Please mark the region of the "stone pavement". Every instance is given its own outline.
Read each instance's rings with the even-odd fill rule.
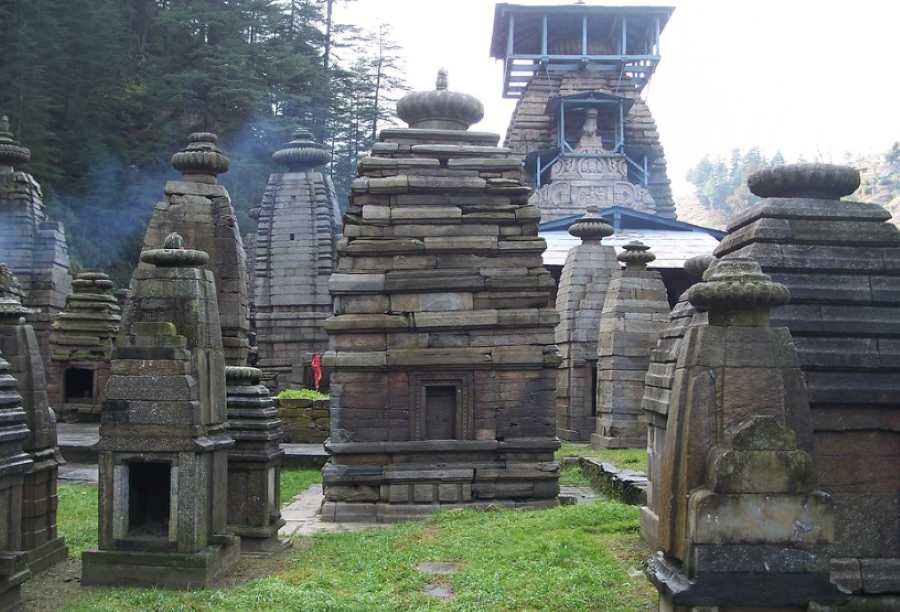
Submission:
[[[282,517],[286,522],[279,532],[281,537],[308,536],[328,532],[335,532],[356,531],[371,528],[386,527],[386,524],[356,522],[352,523],[322,522],[319,512],[324,497],[321,485],[317,483],[294,498],[290,504],[282,509]]]

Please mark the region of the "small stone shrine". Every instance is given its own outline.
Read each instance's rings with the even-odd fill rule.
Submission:
[[[111,355],[115,338],[118,333],[121,321],[121,309],[113,292],[113,283],[106,274],[95,272],[83,272],[72,282],[74,292],[67,297],[65,310],[54,320],[50,337],[50,360],[47,370],[49,401],[61,419],[71,418],[98,419],[105,396],[105,388],[109,375]]]
[[[210,258],[209,268],[215,275],[223,344],[228,365],[242,366],[247,364],[249,323],[247,270],[244,250],[234,211],[227,190],[217,183],[216,176],[228,171],[229,161],[217,145],[216,134],[202,132],[190,134],[188,147],[172,156],[172,166],[183,174],[181,180],[167,182],[165,186],[165,200],[156,205],[144,239],[144,250],[155,249],[171,232],[178,232],[193,248],[207,252]]]
[[[613,229],[607,220],[597,214],[597,209],[591,208],[588,213],[569,228],[569,234],[581,239],[581,244],[570,250],[561,274],[556,301],[560,322],[556,329],[556,341],[562,358],[557,381],[557,431],[560,438],[572,441],[589,440],[594,430],[597,414],[597,346],[599,321],[610,281],[620,268],[614,247],[603,245],[602,238],[612,235]]]
[[[844,588],[867,600],[868,609],[897,609],[900,601],[900,397],[900,231],[889,222],[891,214],[879,205],[839,199],[853,193],[861,183],[857,169],[812,163],[768,169],[749,177],[750,191],[765,199],[732,222],[716,256],[754,257],[768,275],[791,289],[792,304],[772,311],[773,324],[787,326],[791,330],[809,391],[819,483],[835,499],[836,539],[831,549],[833,578]]]
[[[593,448],[638,448],[646,446],[646,427],[641,408],[645,378],[652,349],[669,316],[669,305],[665,286],[659,272],[647,270],[647,264],[655,259],[647,246],[637,240],[626,244],[617,259],[625,264],[625,268],[617,272],[610,282],[600,318],[597,357],[597,414],[595,431],[590,438]]]
[[[658,521],[658,496],[656,492],[661,467],[660,463],[664,449],[668,409],[680,345],[688,326],[695,322],[701,324],[707,321],[706,312],[698,313],[688,299],[688,291],[684,291],[670,314],[668,323],[661,332],[655,347],[650,354],[650,362],[644,382],[644,393],[641,404],[647,424],[647,505],[641,507],[641,536],[648,545],[655,546]],[[691,257],[684,265],[685,271],[693,277],[699,279],[715,258],[711,254]]]
[[[275,403],[268,389],[260,383],[260,372],[257,368],[228,366],[226,370],[228,423],[229,432],[236,444],[228,451],[228,526],[241,540],[241,552],[263,553],[274,552],[287,547],[290,543],[278,540],[278,529],[285,524],[280,513],[280,481],[281,463],[284,452],[279,444],[284,436]]]
[[[29,309],[26,317],[37,335],[43,361],[46,366],[49,353],[48,343],[52,319],[63,309],[67,295],[71,292],[72,280],[65,231],[61,223],[50,220],[43,199],[41,187],[31,174],[15,169],[17,165],[30,161],[31,151],[15,140],[7,117],[3,115],[0,119],[0,262],[8,266],[22,284],[24,305]]]
[[[828,545],[834,538],[833,504],[829,495],[817,489],[810,413],[803,378],[790,333],[786,327],[769,327],[769,309],[787,302],[791,295],[784,286],[770,281],[753,259],[737,258],[713,262],[701,282],[690,289],[688,298],[696,309],[708,312],[708,322],[689,326],[682,340],[672,390],[664,452],[659,471],[659,551],[648,561],[647,574],[660,593],[659,609],[672,612],[695,610],[806,610],[809,602],[830,603],[839,592],[829,581]]]
[[[415,517],[448,506],[555,507],[559,490],[554,411],[555,381],[560,360],[553,336],[558,317],[552,303],[553,281],[540,260],[546,243],[536,236],[539,211],[526,203],[530,193],[518,156],[496,146],[498,135],[467,130],[483,116],[483,107],[475,97],[448,91],[446,72],[441,71],[434,91],[409,94],[398,103],[397,112],[410,128],[383,130],[370,155],[360,161],[338,251],[337,269],[330,282],[336,314],[326,323],[334,353],[331,393],[332,429],[327,448],[332,458],[323,471],[325,499],[322,512],[326,520],[389,521]]]
[[[213,272],[202,267],[210,260],[205,252],[184,249],[181,237],[175,233],[165,239],[164,248],[144,251],[140,258],[146,264],[135,271],[126,320],[113,353],[112,372],[101,417],[98,464],[99,468],[99,549],[82,554],[82,585],[149,586],[173,588],[207,588],[239,559],[240,539],[227,531],[228,451],[234,443],[227,431],[225,367]]]
[[[21,585],[31,577],[22,543],[22,507],[24,476],[32,467],[33,459],[24,449],[24,444],[29,435],[22,399],[17,390],[17,382],[11,372],[10,366],[0,351],[0,438],[3,442],[0,446],[0,530],[0,557],[3,561],[0,571],[0,610],[22,610]]]
[[[331,157],[314,139],[310,131],[299,129],[292,140],[272,155],[277,164],[285,166],[285,171],[272,174],[256,214],[258,219],[254,250],[254,265],[252,297],[259,366],[268,380],[274,380],[273,390],[288,387],[313,388],[309,366],[312,354],[322,354],[328,349],[328,338],[323,324],[332,312],[331,296],[328,291],[328,280],[334,268],[335,244],[340,222],[339,206],[330,178],[321,168]]]
[[[24,447],[34,461],[25,475],[22,497],[22,546],[30,569],[35,574],[67,558],[67,549],[64,538],[57,533],[58,470],[62,459],[57,444],[56,420],[48,402],[46,376],[35,331],[25,318],[28,312],[22,303],[23,292],[16,279],[5,266],[0,265],[0,350],[10,364],[10,373],[17,379],[17,388],[25,411],[29,432]]]

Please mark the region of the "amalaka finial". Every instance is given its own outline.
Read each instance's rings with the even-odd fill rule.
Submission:
[[[777,197],[788,198],[798,198],[837,199],[851,194],[859,188],[861,179],[859,171],[848,166],[814,163],[806,164],[790,164],[762,170],[751,175],[747,182],[749,190],[755,195],[765,198]]]
[[[627,271],[641,271],[646,270],[646,265],[656,259],[656,256],[650,252],[650,247],[642,242],[635,240],[623,245],[623,251],[617,257],[618,261],[623,262]]]
[[[172,232],[164,239],[162,248],[143,251],[140,258],[142,262],[148,263],[158,267],[200,267],[208,263],[209,257],[207,253],[199,250],[185,249],[183,236],[176,232]]]
[[[11,129],[9,118],[7,115],[2,115],[0,118],[0,133],[9,133]]]
[[[784,285],[772,281],[770,276],[762,272],[759,263],[753,259],[736,257],[720,259],[713,262],[703,275],[703,281],[691,287],[688,294],[689,301],[699,312],[708,311],[711,324],[729,324],[749,326],[765,326],[768,322],[769,310],[776,306],[787,304],[790,299],[790,292]]]
[[[218,140],[217,134],[206,132],[196,132],[189,135],[188,139],[189,143],[183,150],[174,154],[171,161],[174,168],[182,172],[187,179],[198,182],[209,183],[215,183],[215,176],[228,171],[230,163],[217,144]]]
[[[297,128],[293,134],[293,139],[282,148],[273,153],[272,158],[274,162],[287,166],[289,172],[297,172],[307,170],[328,163],[329,156],[322,146],[314,140],[314,134],[305,128]]]
[[[602,242],[602,238],[610,236],[614,233],[614,229],[607,219],[599,215],[600,209],[596,207],[589,207],[586,214],[572,225],[568,231],[571,235],[579,238],[584,242],[596,240]]]
[[[28,162],[31,158],[31,150],[23,146],[14,139],[9,119],[7,115],[2,115],[0,118],[0,174],[10,172],[17,163],[21,163]]]
[[[448,70],[443,67],[438,70],[437,74],[436,85],[436,90],[448,90]]]
[[[683,265],[683,269],[689,274],[697,278],[702,278],[703,274],[716,259],[712,254],[694,256],[686,260]]]

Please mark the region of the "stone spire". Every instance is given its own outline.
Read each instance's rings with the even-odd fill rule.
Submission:
[[[9,117],[3,114],[0,118],[0,175],[10,173],[14,170],[14,166],[21,163],[27,163],[31,158],[31,153],[30,149],[22,145],[14,139],[14,135],[11,130]]]
[[[216,183],[216,175],[228,172],[230,161],[217,145],[218,139],[217,134],[205,132],[196,132],[189,135],[188,144],[183,150],[174,154],[171,161],[174,168],[182,172],[185,180],[201,183]]]
[[[292,140],[287,143],[283,148],[274,152],[272,156],[273,161],[287,167],[290,172],[298,172],[324,165],[329,160],[329,155],[320,144],[315,141],[312,132],[306,129],[300,128],[294,131]]]
[[[471,95],[449,91],[447,70],[442,68],[438,73],[435,90],[410,93],[397,102],[397,115],[412,128],[431,129],[465,130],[482,119],[484,114],[483,104],[476,98]]]
[[[586,214],[572,225],[568,230],[571,235],[580,239],[584,242],[594,241],[599,242],[604,238],[613,235],[614,229],[607,219],[601,216],[597,207],[589,207]]]
[[[17,321],[31,313],[31,310],[23,306],[24,293],[18,280],[6,265],[0,264],[0,319],[12,319]]]
[[[681,345],[673,388],[684,391],[672,398],[663,457],[658,478],[660,505],[657,553],[648,563],[647,574],[662,595],[660,609],[690,609],[701,606],[741,609],[750,608],[806,609],[808,602],[830,603],[838,593],[831,580],[828,547],[834,537],[834,511],[830,495],[816,488],[816,472],[812,454],[812,423],[804,380],[789,329],[768,326],[769,309],[789,301],[789,290],[762,272],[758,263],[750,258],[726,258],[715,261],[704,274],[704,282],[693,286],[687,294],[694,308],[708,311],[708,323],[690,326]]]

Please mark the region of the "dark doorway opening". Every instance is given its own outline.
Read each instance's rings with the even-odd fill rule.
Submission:
[[[586,360],[586,367],[588,370],[587,374],[590,381],[590,396],[588,400],[591,409],[590,413],[592,417],[597,417],[597,391],[598,383],[597,360]]]
[[[128,535],[132,537],[168,537],[171,496],[170,490],[171,480],[171,467],[170,463],[154,462],[136,462],[129,464],[129,527]]]
[[[64,388],[65,390],[65,400],[77,402],[87,400],[92,400],[94,396],[94,374],[93,370],[82,368],[68,368],[65,372]]]
[[[437,440],[450,440],[457,439],[457,386],[426,386],[425,393],[426,435],[428,439]]]

